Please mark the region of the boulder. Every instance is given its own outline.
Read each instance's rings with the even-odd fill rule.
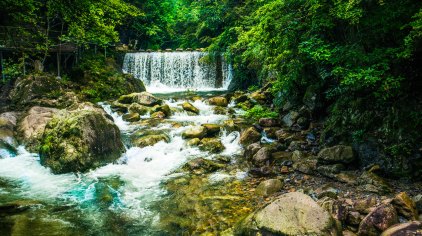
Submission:
[[[322,163],[339,163],[348,164],[352,163],[355,159],[355,157],[351,146],[339,145],[328,148],[325,148],[321,150],[318,154],[318,161]]]
[[[259,121],[259,125],[260,125],[264,127],[271,127],[278,126],[280,125],[278,120],[273,118],[260,118]]]
[[[199,149],[203,151],[207,151],[213,153],[218,153],[222,152],[225,148],[224,146],[219,139],[215,138],[203,138],[200,143],[199,145]]]
[[[317,160],[315,159],[314,159],[309,158],[294,162],[293,167],[293,169],[302,173],[307,174],[311,174],[309,175],[315,174],[317,167]]]
[[[293,192],[282,195],[268,205],[261,209],[250,215],[238,224],[235,229],[235,235],[339,235],[339,232],[335,225],[334,221],[328,212],[322,208],[310,197],[302,193],[296,192]]]
[[[256,129],[257,128],[251,127],[249,127],[241,133],[240,139],[240,143],[245,146],[260,141],[261,137],[260,131],[259,133]]]
[[[120,103],[116,101],[114,101],[110,106],[113,111],[118,112],[127,113],[128,111],[128,106],[130,105]]]
[[[133,103],[128,107],[128,111],[132,113],[137,113],[141,116],[148,114],[150,111],[152,109],[146,106],[141,105],[137,103]],[[124,112],[123,110],[122,112]]]
[[[418,218],[418,211],[417,211],[415,202],[408,196],[406,192],[401,192],[395,196],[392,202],[392,203],[395,207],[398,213],[403,216],[407,219],[412,220],[417,220]]]
[[[364,171],[358,179],[359,186],[362,190],[375,193],[384,194],[392,192],[392,189],[388,182],[387,182],[381,177],[374,173],[369,171]]]
[[[223,123],[224,128],[228,131],[226,132],[240,131],[240,127],[239,126],[235,121],[236,120],[229,119],[231,120],[225,120]]]
[[[2,157],[11,156],[15,156],[17,152],[17,148],[18,144],[15,138],[14,131],[17,121],[19,114],[20,113],[14,112],[8,112],[0,114],[0,158]]]
[[[285,125],[289,127],[293,126],[296,122],[300,115],[298,112],[294,111],[290,111],[289,113],[285,115],[282,119],[282,121]]]
[[[13,105],[18,109],[22,109],[26,107],[33,106],[63,107],[65,106],[58,103],[56,99],[60,98],[64,93],[64,87],[61,81],[56,78],[57,77],[46,75],[31,75],[19,78],[16,80],[15,85],[9,95],[11,99]]]
[[[362,221],[359,226],[358,235],[376,236],[381,234],[384,231],[393,225],[398,223],[398,218],[397,213],[394,207],[390,204],[382,204],[370,212]]]
[[[217,97],[213,97],[208,99],[209,104],[212,105],[224,107],[227,107],[228,106],[228,102],[226,98],[224,97],[219,96]]]
[[[130,122],[135,122],[140,120],[140,115],[137,113],[127,113],[129,114],[124,114],[122,117],[123,120]]]
[[[183,110],[192,112],[196,114],[199,114],[200,110],[194,106],[190,103],[188,102],[184,102],[182,105]]]
[[[207,132],[207,136],[211,137],[214,136],[218,135],[220,133],[221,127],[220,125],[214,124],[202,124],[202,126],[206,128]]]
[[[414,221],[410,222],[398,224],[397,224],[389,228],[382,233],[381,236],[408,236],[413,235],[417,236],[418,235],[422,235],[422,222],[418,221]]]
[[[256,91],[250,94],[250,98],[255,101],[259,103],[260,104],[265,104],[267,101],[267,96],[265,94],[258,90],[259,91]]]
[[[44,132],[45,127],[52,118],[54,114],[58,113],[59,109],[51,108],[44,107],[34,106],[25,114],[23,119],[18,123],[18,133],[20,141],[25,145],[27,149],[33,152],[37,151],[37,148],[40,142],[40,140]]]
[[[75,110],[63,110],[54,115],[45,127],[40,144],[40,161],[42,165],[49,167],[54,173],[81,172],[110,163],[118,159],[124,151],[124,147],[120,135],[119,129],[103,110],[89,103],[84,103],[73,109]]]
[[[271,155],[272,151],[269,147],[262,147],[254,156],[253,154],[252,160],[253,164],[257,166],[261,166],[271,159]]]
[[[140,93],[133,93],[126,95],[122,95],[118,100],[118,102],[125,104],[128,104],[137,103],[141,105],[148,106],[152,107],[152,106],[156,105],[160,105],[162,102],[162,100],[158,98],[147,92],[142,92]]]
[[[283,186],[282,182],[280,180],[276,179],[271,179],[263,181],[257,186],[257,187],[255,191],[256,194],[261,196],[266,197],[280,191]]]
[[[204,138],[207,133],[207,131],[205,127],[203,126],[195,126],[190,128],[189,128],[182,133],[182,137],[185,139],[198,138]]]
[[[262,147],[260,143],[258,142],[256,143],[255,143],[248,145],[245,149],[244,155],[246,159],[250,160]]]

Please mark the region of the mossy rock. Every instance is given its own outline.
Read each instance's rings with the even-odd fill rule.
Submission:
[[[139,147],[141,147],[152,146],[161,141],[168,142],[166,143],[170,142],[170,138],[166,133],[161,130],[139,130],[137,131],[131,135],[132,145]]]
[[[158,98],[147,92],[142,92],[140,93],[133,93],[126,95],[122,95],[118,100],[118,102],[125,104],[128,104],[137,103],[141,105],[148,106],[152,107],[152,106],[156,105],[160,105],[162,104],[162,100]]]
[[[45,166],[50,167],[53,173],[84,172],[90,169],[105,165],[118,159],[124,151],[124,148],[118,127],[106,116],[105,112],[91,104],[81,104],[78,109],[67,111],[62,111],[55,115],[48,123],[45,128],[43,136],[41,140],[39,152],[41,164]]]
[[[199,148],[199,149],[203,151],[207,151],[213,153],[218,153],[222,152],[225,148],[224,146],[219,139],[215,138],[203,138],[200,143]]]
[[[194,106],[190,103],[188,102],[184,102],[182,105],[183,110],[195,113],[195,114],[199,114],[200,110],[199,112],[199,109]]]
[[[182,169],[185,170],[192,172],[195,174],[202,174],[214,172],[220,169],[224,168],[224,165],[211,160],[210,160],[203,158],[197,158],[195,159],[190,161],[185,164]]]
[[[135,122],[140,120],[140,115],[137,113],[129,113],[127,114],[126,114],[122,116],[123,120],[130,122]]]
[[[149,113],[151,109],[152,108],[135,103],[133,103],[129,106],[128,111],[133,113],[137,113],[142,116],[143,115],[145,115]]]

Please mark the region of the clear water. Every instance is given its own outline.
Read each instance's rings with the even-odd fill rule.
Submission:
[[[185,140],[181,139],[181,133],[193,125],[205,123],[221,123],[230,117],[223,115],[215,115],[212,111],[212,107],[201,101],[197,101],[192,104],[201,110],[200,114],[196,116],[190,116],[184,111],[177,112],[171,118],[155,127],[144,127],[127,123],[117,114],[112,112],[108,105],[102,104],[105,110],[113,117],[123,136],[127,137],[136,130],[142,128],[167,132],[171,139],[170,143],[160,142],[152,146],[141,148],[129,146],[118,162],[96,169],[84,174],[67,174],[55,175],[47,168],[40,165],[39,158],[37,154],[27,152],[23,146],[19,147],[17,155],[0,159],[0,210],[2,204],[9,204],[18,201],[35,201],[41,204],[24,213],[16,215],[25,219],[17,222],[24,221],[22,228],[2,228],[2,224],[7,225],[9,219],[16,221],[14,213],[3,218],[0,211],[0,232],[25,232],[46,232],[41,229],[58,227],[58,232],[71,235],[75,234],[102,235],[107,231],[112,235],[126,234],[135,235],[145,235],[164,234],[159,225],[161,215],[165,209],[156,208],[156,204],[167,194],[167,190],[162,185],[165,181],[189,173],[175,173],[183,164],[192,159],[200,157],[212,159],[217,156],[199,150],[197,147],[188,147]],[[229,133],[223,130],[220,135],[223,143],[226,148],[221,155],[231,158],[241,153],[241,147],[238,142],[240,134],[236,132]],[[241,169],[230,173],[214,173],[208,177],[211,183],[230,179],[243,179],[246,175]],[[170,107],[179,107],[183,100],[176,101],[169,98],[166,102]],[[177,122],[185,125],[178,128],[173,128],[169,122]]]

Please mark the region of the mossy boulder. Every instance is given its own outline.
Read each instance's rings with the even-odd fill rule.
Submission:
[[[227,113],[227,109],[223,107],[217,106],[216,105],[213,109],[213,113],[217,115],[226,115]]]
[[[211,137],[215,136],[219,134],[221,130],[221,126],[216,124],[202,124],[202,126],[206,128],[207,132],[207,136],[210,137]]]
[[[225,148],[221,141],[219,139],[215,138],[203,138],[200,143],[199,145],[199,149],[203,151],[207,151],[213,153],[218,153],[222,152]]]
[[[205,127],[201,126],[195,126],[186,130],[182,133],[182,137],[185,139],[200,138],[204,138],[207,133],[207,129]]]
[[[62,110],[51,119],[46,126],[40,144],[40,160],[42,165],[50,167],[53,173],[84,172],[90,169],[98,167],[114,161],[118,159],[124,151],[124,147],[121,138],[119,129],[101,108],[96,107],[92,104],[88,103],[83,103],[71,110]]]
[[[41,139],[45,128],[47,124],[59,110],[54,108],[34,106],[25,113],[23,117],[18,124],[17,130],[18,138],[20,143],[24,144],[29,151],[36,152]]]
[[[240,139],[240,143],[245,146],[260,141],[261,137],[261,136],[260,132],[253,127],[249,127],[241,133]]]
[[[354,156],[353,150],[351,146],[342,145],[338,145],[329,148],[325,148],[321,150],[318,154],[318,161],[322,163],[341,163],[348,164],[352,163],[355,159],[355,154]]]
[[[127,113],[128,111],[129,106],[128,104],[124,104],[117,102],[119,101],[114,101],[110,106],[113,111],[118,112]]]
[[[152,106],[156,105],[160,105],[162,104],[162,100],[158,98],[147,92],[142,92],[140,93],[133,93],[126,95],[122,95],[118,100],[118,102],[125,104],[128,104],[137,103],[141,105],[148,106],[152,107]]]
[[[123,120],[130,122],[135,122],[140,120],[140,115],[137,113],[127,113],[129,114],[125,114],[122,116]]]
[[[216,162],[212,160],[210,160],[203,158],[197,158],[195,159],[190,161],[185,164],[182,169],[191,172],[195,174],[204,174],[214,172],[220,169],[224,168],[224,165]]]
[[[279,191],[280,191],[283,186],[283,184],[280,180],[276,179],[270,179],[268,180],[262,181],[257,187],[255,192],[259,195],[265,197],[273,194]]]
[[[226,98],[221,96],[217,96],[219,97],[213,97],[208,99],[209,104],[212,105],[224,107],[227,107],[228,106],[228,102]]]
[[[166,104],[162,105],[157,105],[153,107],[151,112],[154,113],[158,112],[162,112],[165,116],[166,117],[172,116],[171,115],[172,113],[170,107]]]
[[[29,76],[18,78],[15,83],[14,89],[10,92],[9,96],[12,102],[13,106],[18,109],[22,109],[26,107],[38,105],[39,106],[46,106],[50,107],[52,106],[56,107],[56,106],[60,107],[60,104],[55,103],[51,101],[60,97],[64,95],[65,91],[62,81],[51,75],[29,75]]]
[[[128,108],[128,111],[132,113],[137,113],[142,116],[143,115],[145,115],[149,113],[151,109],[151,108],[136,103],[132,103]]]
[[[190,103],[188,102],[184,102],[182,105],[183,110],[195,113],[195,114],[199,114],[200,110],[194,106]]]

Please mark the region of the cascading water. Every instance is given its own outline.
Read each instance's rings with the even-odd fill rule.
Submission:
[[[226,90],[231,82],[232,76],[232,69],[231,65],[225,62],[221,56],[212,62],[204,62],[208,53],[195,51],[185,51],[183,52],[149,52],[127,53],[124,59],[123,72],[132,74],[137,78],[143,81],[146,86],[148,91],[153,92],[158,92],[188,90],[215,90],[217,89]]]

